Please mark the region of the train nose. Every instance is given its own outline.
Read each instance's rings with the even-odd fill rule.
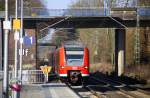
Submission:
[[[74,74],[70,77],[73,79],[77,78],[77,76],[78,75]]]
[[[78,81],[78,74],[76,73],[74,73],[70,75],[70,78],[72,82],[74,82]]]
[[[71,72],[70,73],[70,78],[74,79],[78,77],[80,73],[80,72],[73,71]]]

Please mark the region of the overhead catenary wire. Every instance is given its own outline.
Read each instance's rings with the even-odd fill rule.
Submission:
[[[47,29],[52,27],[66,20],[70,18],[70,16],[67,17],[55,23],[44,28],[40,30],[40,32]]]
[[[125,29],[129,28],[117,20],[110,16],[108,17],[110,18],[119,24],[125,28],[123,29],[127,28]]]

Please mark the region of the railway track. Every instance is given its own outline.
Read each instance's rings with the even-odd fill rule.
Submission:
[[[107,89],[116,91],[117,94],[121,94],[122,95],[126,98],[150,98],[150,93],[146,91],[139,89],[131,87],[123,83],[116,81],[115,81],[111,79],[106,78],[108,79],[105,78],[99,79],[100,78],[91,77],[97,81],[107,83]],[[108,93],[103,93],[100,95],[105,96],[100,98],[114,98],[116,97],[111,97],[106,94]],[[95,87],[91,87],[90,89],[94,88]],[[124,98],[122,97],[117,97],[120,98]],[[97,88],[96,86],[95,88]]]
[[[76,94],[82,98],[150,98],[150,93],[141,89],[135,88],[136,87],[131,87],[128,85],[127,85],[124,83],[107,78],[102,78],[102,79],[92,76],[91,76],[89,80],[87,82],[80,86],[72,86],[71,84],[67,83],[66,84],[67,86],[73,90]]]
[[[84,85],[76,86],[78,85],[74,86],[67,82],[66,85],[73,90],[76,94],[82,98],[103,98],[100,96],[103,96],[97,93],[97,92],[90,88],[90,86],[94,85],[95,86],[102,86],[107,84],[105,83],[101,83],[100,85],[97,81],[93,81],[93,79],[91,84],[91,80],[89,83],[82,84]]]
[[[69,87],[70,88],[75,92],[77,93],[75,94],[77,94],[82,98],[112,98],[108,96],[107,93],[102,92],[106,90],[106,87],[108,91],[109,90],[113,90],[109,88],[108,88],[110,85],[109,84],[102,81],[100,81],[97,79],[90,78],[90,82],[89,80],[88,83],[86,83],[81,86],[72,86],[71,84],[67,83],[66,83]],[[101,90],[96,89],[92,89],[94,88],[92,87],[101,88]],[[124,98],[122,97],[118,97],[119,98]],[[118,98],[116,97],[114,97],[114,98]]]

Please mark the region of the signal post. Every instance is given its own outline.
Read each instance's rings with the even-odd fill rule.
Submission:
[[[44,75],[44,81],[45,83],[48,82],[48,75],[51,70],[52,67],[50,66],[42,66],[40,67]]]

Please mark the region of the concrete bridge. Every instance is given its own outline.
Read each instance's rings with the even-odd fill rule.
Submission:
[[[73,9],[55,9],[37,8],[25,8],[24,11],[24,27],[27,28],[35,28],[37,23],[44,22],[45,22],[49,25],[51,25],[57,22],[62,21],[64,22],[61,22],[56,25],[51,26],[51,27],[58,28],[66,28],[70,27],[81,28],[88,28],[93,27],[91,28],[97,27],[95,28],[102,27],[115,27],[119,28],[128,27],[136,27],[136,24],[137,16],[139,16],[140,24],[141,27],[145,26],[149,26],[150,12],[150,7],[141,7],[137,8],[133,7],[127,8],[121,8],[118,7],[114,8],[87,8],[81,9],[77,8]],[[0,13],[0,18],[3,19],[4,17],[4,13],[2,10]],[[10,18],[12,18],[14,17],[13,13],[11,16],[10,14]]]

